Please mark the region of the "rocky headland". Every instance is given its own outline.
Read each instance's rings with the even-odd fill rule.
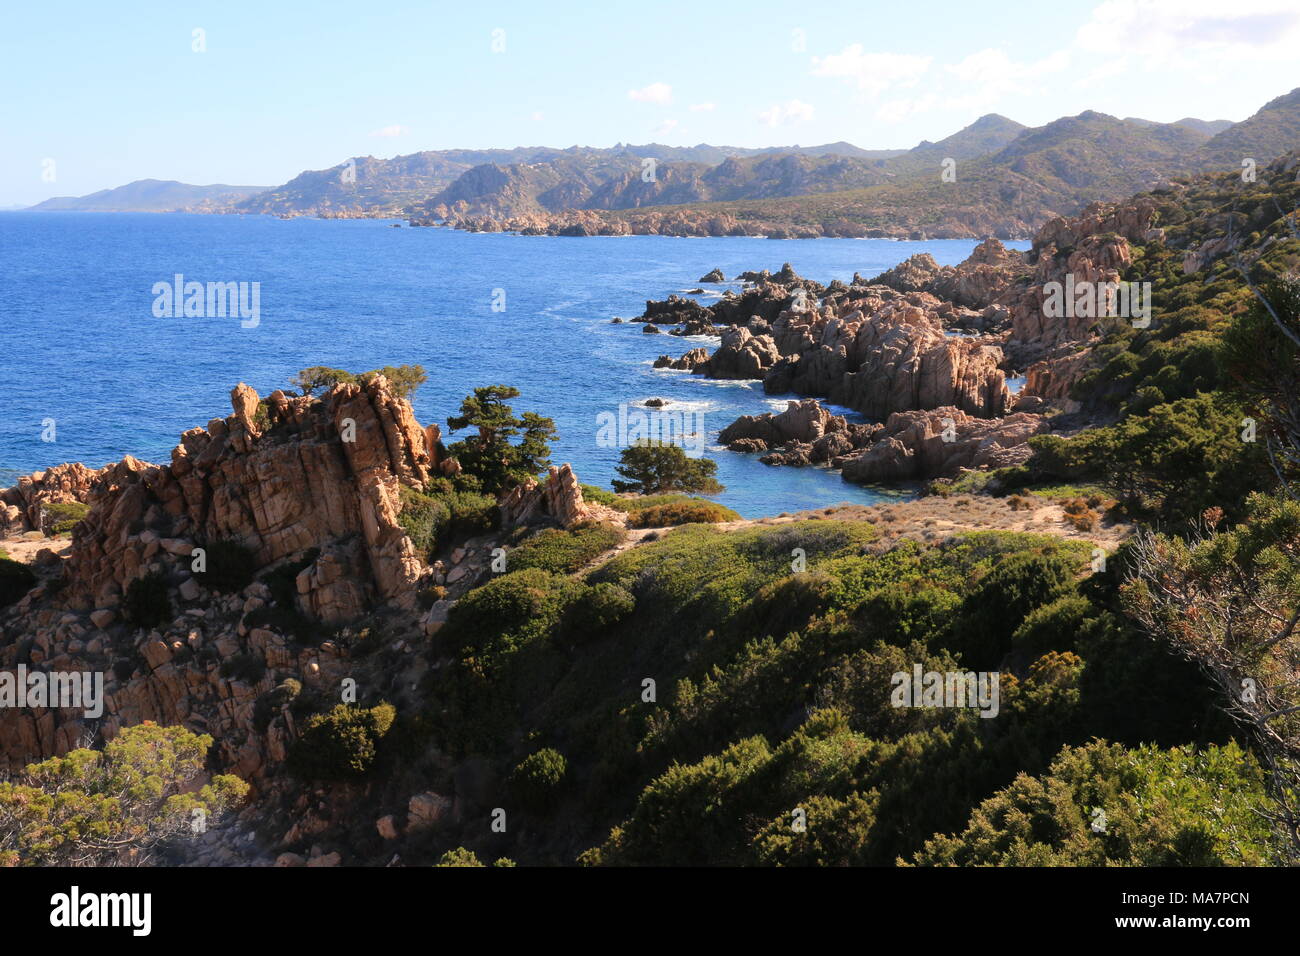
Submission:
[[[721,433],[731,450],[763,452],[766,464],[831,464],[850,481],[873,482],[950,477],[962,469],[1017,465],[1029,457],[1028,437],[1045,432],[1078,430],[1080,405],[1070,397],[1074,384],[1093,366],[1092,349],[1115,318],[1055,314],[1043,306],[1051,283],[1117,282],[1132,260],[1130,243],[1158,240],[1153,203],[1140,199],[1124,205],[1094,203],[1078,217],[1054,219],[1039,230],[1029,251],[1008,250],[997,239],[985,239],[961,265],[940,267],[928,253],[915,256],[874,278],[822,284],[797,276],[787,263],[778,273],[741,273],[745,286],[708,306],[683,295],[647,304],[642,320],[680,334],[718,336],[718,347],[661,356],[654,365],[722,379],[758,379],[768,394],[809,396],[778,415],[744,416]],[[850,423],[819,406],[816,398],[861,414],[866,423]],[[1010,382],[1023,377],[1023,387],[1013,393]]]

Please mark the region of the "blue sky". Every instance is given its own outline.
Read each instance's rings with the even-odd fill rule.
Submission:
[[[59,4],[15,3],[0,14],[0,207],[86,193],[141,178],[274,186],[309,168],[325,168],[354,155],[392,156],[424,149],[659,142],[767,146],[846,140],[868,148],[904,148],[943,137],[990,111],[1033,126],[1087,109],[1170,122],[1187,115],[1238,120],[1299,84],[1300,6],[1289,0],[1120,0],[993,5],[964,2],[619,2],[476,3],[336,2],[79,2]]]

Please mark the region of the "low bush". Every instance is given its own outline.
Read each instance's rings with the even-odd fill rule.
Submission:
[[[212,541],[204,545],[206,570],[197,574],[197,579],[203,586],[222,593],[238,593],[251,583],[257,569],[256,552],[241,542],[231,539]]]
[[[168,592],[167,582],[164,576],[155,572],[132,581],[128,587],[123,604],[123,614],[128,623],[141,628],[153,628],[171,620],[174,611]]]
[[[5,607],[18,601],[37,584],[36,575],[26,565],[2,556],[4,552],[0,552],[0,607]]]
[[[80,502],[73,501],[69,502],[47,502],[42,506],[47,523],[46,532],[51,536],[71,533],[76,526],[83,520],[90,510],[88,505]]]
[[[601,554],[617,546],[623,538],[623,530],[612,524],[590,522],[577,525],[568,530],[545,529],[525,539],[517,546],[508,550],[507,565],[510,571],[537,568],[554,573],[574,573]]]
[[[433,496],[419,492],[403,484],[399,490],[401,509],[398,516],[399,523],[420,554],[427,557],[435,550],[439,537],[446,531],[451,519],[450,510],[444,502]]]
[[[650,528],[675,526],[692,523],[716,523],[741,519],[740,515],[732,510],[718,503],[696,499],[687,499],[682,501],[648,506],[632,511],[629,518],[629,526],[636,528]]]
[[[527,757],[517,765],[509,780],[512,794],[526,809],[539,812],[551,809],[558,800],[567,770],[567,762],[562,754],[551,748],[544,748]]]
[[[624,588],[610,582],[603,582],[586,589],[579,598],[568,607],[561,620],[560,632],[564,638],[574,643],[583,643],[598,638],[632,613],[636,604],[634,596]]]
[[[289,767],[299,776],[306,779],[334,780],[363,777],[376,767],[381,744],[392,726],[396,715],[395,708],[386,702],[368,709],[341,703],[328,712],[309,718],[289,754]]]

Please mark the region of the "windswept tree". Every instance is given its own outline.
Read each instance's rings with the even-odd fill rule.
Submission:
[[[517,389],[502,384],[477,388],[462,403],[459,415],[447,419],[451,431],[474,427],[477,433],[450,445],[448,450],[459,462],[464,472],[479,479],[485,491],[497,494],[538,475],[551,465],[549,443],[557,436],[553,419],[528,411],[517,417],[508,401],[521,395]]]
[[[624,480],[615,479],[612,484],[615,491],[648,494],[676,492],[715,494],[726,489],[715,478],[717,463],[707,458],[691,458],[677,445],[642,440],[622,451],[617,472]]]
[[[319,390],[326,390],[343,383],[365,383],[380,374],[388,380],[392,394],[402,398],[409,398],[428,378],[422,365],[411,365],[389,366],[357,374],[345,370],[321,366],[314,366],[301,370],[290,380],[290,384],[299,390],[303,396],[309,396]]]
[[[13,780],[0,783],[0,865],[87,866],[142,865],[152,862],[164,847],[197,836],[245,799],[249,786],[235,775],[219,775],[199,787],[212,737],[196,735],[182,727],[163,727],[147,722],[124,729],[100,751],[82,748],[29,766]]]

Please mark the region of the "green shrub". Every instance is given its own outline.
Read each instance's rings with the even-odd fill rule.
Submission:
[[[126,620],[135,627],[150,628],[158,626],[171,620],[173,615],[173,607],[169,596],[166,578],[161,573],[151,572],[145,576],[132,581],[128,587],[123,604],[123,613]]]
[[[1012,634],[1030,612],[1063,596],[1071,587],[1078,568],[1078,560],[1057,550],[1049,550],[1041,553],[1029,551],[1012,553],[998,561],[963,602],[959,619],[954,628],[954,649],[960,650],[964,664],[975,669],[996,669],[1005,653],[1010,649]]]
[[[363,777],[374,769],[378,759],[380,746],[393,724],[396,714],[395,708],[386,702],[368,709],[340,703],[327,713],[314,716],[307,721],[300,736],[289,752],[289,767],[299,776],[306,779],[334,780]]]
[[[511,793],[526,809],[539,812],[551,809],[557,801],[567,772],[567,763],[562,754],[551,748],[545,748],[526,757],[515,768],[510,778]]]
[[[434,865],[438,867],[483,867],[484,865],[474,852],[464,847],[457,847],[444,853]]]
[[[622,500],[613,492],[593,485],[581,484],[580,488],[585,500],[611,507],[618,507],[618,502]]]
[[[634,611],[636,602],[634,596],[624,588],[610,582],[601,582],[587,589],[566,610],[561,620],[560,631],[565,638],[575,643],[581,643],[598,638]]]
[[[17,561],[0,556],[0,607],[5,607],[18,601],[36,586],[37,578],[28,566]]]
[[[684,501],[643,507],[632,512],[629,519],[629,526],[636,528],[666,527],[694,523],[708,524],[728,521],[739,520],[740,516],[732,510],[714,502],[688,499]]]
[[[617,546],[623,538],[623,530],[611,524],[590,522],[577,525],[567,530],[547,529],[537,532],[509,551],[506,565],[511,571],[529,568],[537,568],[554,573],[574,573],[601,554]]]
[[[206,570],[196,576],[203,586],[222,593],[239,593],[251,583],[257,569],[256,553],[253,549],[234,539],[221,539],[204,544]]]
[[[464,847],[457,847],[444,853],[434,865],[436,867],[485,867],[474,852]],[[493,867],[512,867],[516,865],[512,860],[503,857],[496,860]]]
[[[89,512],[89,505],[75,501],[68,502],[46,502],[42,507],[49,525],[47,533],[52,536],[69,533],[82,521]]]
[[[1266,809],[1268,802],[1258,762],[1234,743],[1198,751],[1188,747],[1164,751],[1148,745],[1131,750],[1099,740],[1080,748],[1063,748],[1048,772],[1039,777],[1024,775],[976,807],[964,832],[951,836],[935,836],[914,858],[919,865],[1080,866],[1190,866],[1269,865],[1271,836]]]
[[[576,581],[534,567],[497,577],[468,593],[451,608],[447,624],[440,635],[459,649],[462,663],[472,671],[484,677],[497,676],[515,655],[531,645],[546,643],[567,606],[580,595],[584,586]]]
[[[500,526],[500,510],[496,498],[490,495],[464,490],[452,492],[445,500],[451,514],[450,532],[454,535],[468,537],[483,534],[494,530]]]
[[[451,513],[445,502],[402,484],[399,491],[401,507],[398,517],[399,523],[419,553],[426,558],[435,551],[439,538],[446,532],[451,520]]]
[[[803,814],[801,829],[795,829],[793,810],[776,818],[755,837],[753,845],[756,861],[762,865],[787,866],[852,866],[866,864],[879,800],[876,791],[866,794],[854,793],[843,799],[819,795],[803,800],[798,808]]]

